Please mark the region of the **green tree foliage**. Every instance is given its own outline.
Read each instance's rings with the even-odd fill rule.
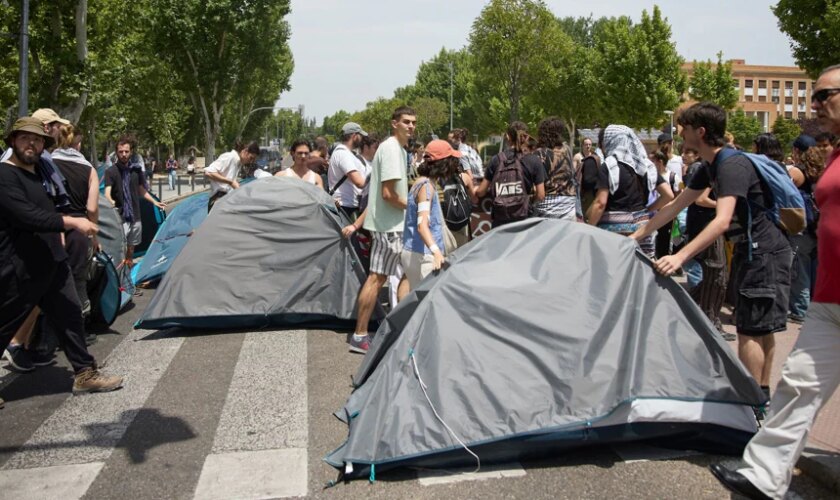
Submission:
[[[169,63],[173,77],[177,78],[197,112],[204,132],[205,153],[209,160],[215,157],[216,139],[222,135],[223,117],[234,121],[242,129],[243,115],[235,116],[234,111],[270,105],[283,90],[287,89],[292,69],[292,60],[287,43],[290,31],[284,18],[289,12],[289,2],[285,0],[142,0],[148,5],[140,21],[146,28],[147,42]]]
[[[417,118],[416,135],[419,137],[429,137],[449,123],[449,109],[448,104],[436,98],[430,97],[418,97],[409,103],[414,108],[417,113]]]
[[[389,99],[381,97],[373,101],[368,102],[364,110],[357,112],[352,115],[351,120],[360,124],[365,131],[378,133],[383,137],[388,137],[391,132],[391,117],[393,112],[397,107],[407,103],[394,97]]]
[[[689,82],[689,96],[696,101],[710,101],[729,111],[735,108],[739,98],[737,86],[733,82],[731,61],[723,62],[723,52],[718,52],[716,65],[710,61],[700,62],[695,61],[693,74]]]
[[[792,148],[792,143],[802,132],[799,124],[794,120],[779,116],[774,123],[771,130],[782,146],[786,154],[789,154]]]
[[[781,0],[772,9],[779,21],[779,27],[791,40],[792,51],[798,65],[806,70],[812,77],[816,78],[820,71],[826,67],[837,63],[837,55],[840,51],[840,0]]]
[[[339,138],[341,134],[341,130],[344,124],[350,121],[351,115],[348,111],[340,110],[332,115],[324,118],[321,130],[322,135],[331,137],[335,139]]]
[[[687,79],[681,68],[683,61],[671,39],[671,27],[655,5],[652,14],[643,11],[640,22],[636,25],[627,17],[611,19],[604,22],[596,37],[595,48],[600,55],[598,80],[604,86],[599,89],[602,101],[601,105],[608,120],[613,123],[620,123],[633,127],[644,127],[665,122],[666,118],[662,111],[676,109],[687,87]]]
[[[469,51],[472,55],[473,66],[481,76],[473,82],[473,105],[481,108],[486,119],[478,122],[479,128],[501,129],[505,123],[519,119],[522,114],[521,106],[524,101],[531,99],[541,90],[543,80],[550,74],[553,59],[571,48],[571,38],[562,31],[554,16],[541,0],[490,0],[473,23],[469,39]]]
[[[740,108],[729,115],[727,122],[727,131],[733,134],[736,144],[746,149],[750,148],[756,136],[763,132],[763,128],[761,123],[757,118],[749,116]]]

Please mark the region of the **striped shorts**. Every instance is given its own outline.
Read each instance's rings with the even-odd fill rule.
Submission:
[[[372,243],[370,263],[370,271],[374,273],[386,276],[396,274],[397,268],[400,262],[401,253],[403,248],[403,232],[378,232],[372,231]]]

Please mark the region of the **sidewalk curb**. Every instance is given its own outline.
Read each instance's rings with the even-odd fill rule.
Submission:
[[[806,475],[811,478],[830,491],[840,495],[840,454],[830,452],[813,448],[807,448],[802,454],[796,466]]]
[[[165,204],[174,203],[180,201],[193,195],[201,193],[209,190],[209,187],[203,189],[189,192],[184,194],[178,195],[168,199],[162,200]]]

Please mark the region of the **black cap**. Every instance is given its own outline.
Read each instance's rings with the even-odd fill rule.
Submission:
[[[666,142],[673,142],[673,138],[670,134],[664,133],[663,133],[659,135],[657,139],[657,143],[660,145]]]

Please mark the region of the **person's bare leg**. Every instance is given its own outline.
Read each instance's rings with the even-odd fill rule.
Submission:
[[[398,303],[402,301],[410,292],[410,286],[407,278],[404,273],[398,285],[397,294],[397,299]]]
[[[368,326],[379,292],[386,280],[387,276],[371,272],[367,278],[359,294],[357,301],[357,320],[355,333],[360,336],[367,335],[368,330]]]
[[[134,246],[128,245],[126,251],[126,258],[125,263],[130,269],[133,265],[133,258]]]
[[[11,341],[10,344],[22,346],[28,348],[29,344],[40,310],[39,306],[35,306],[18,329]]]
[[[754,337],[738,334],[738,354],[739,360],[743,363],[747,370],[753,377],[757,383],[761,383],[765,363],[763,346],[761,337]]]
[[[762,371],[761,379],[759,382],[761,386],[769,387],[770,383],[770,374],[774,357],[775,349],[775,341],[774,334],[769,334],[761,338],[763,355],[764,359],[764,365]]]

